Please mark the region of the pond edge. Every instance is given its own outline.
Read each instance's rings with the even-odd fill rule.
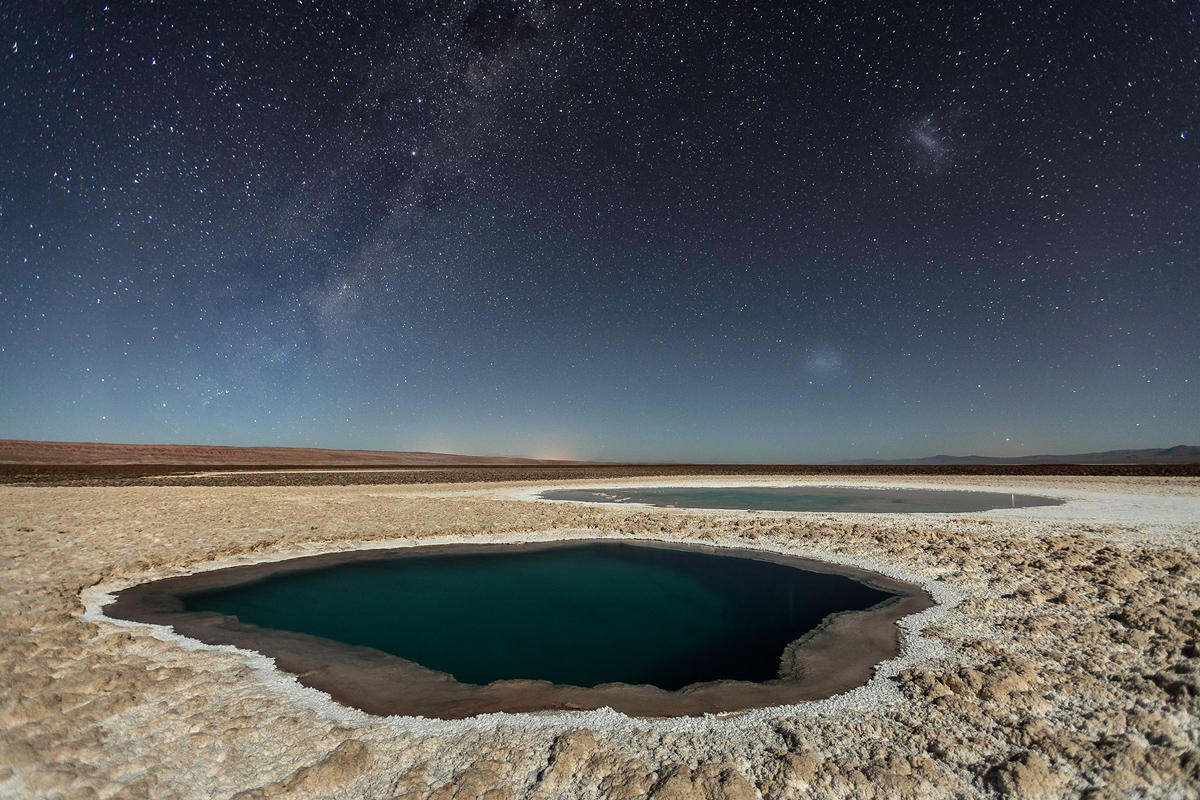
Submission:
[[[584,728],[595,731],[730,732],[754,728],[779,717],[839,714],[872,709],[900,700],[900,694],[892,678],[905,669],[950,654],[943,643],[920,635],[925,628],[941,619],[964,598],[941,581],[908,573],[875,559],[789,546],[781,542],[702,540],[692,536],[635,535],[591,529],[552,529],[515,534],[403,538],[350,544],[339,542],[285,551],[252,554],[143,573],[85,588],[79,595],[85,609],[81,617],[90,623],[133,629],[186,650],[236,654],[264,687],[293,705],[313,711],[326,720],[360,725],[381,724],[398,732],[425,734],[450,734],[501,728],[562,730]],[[339,704],[324,692],[302,685],[294,676],[275,667],[275,660],[256,651],[225,645],[213,645],[176,633],[171,627],[107,617],[103,610],[120,591],[150,581],[228,568],[339,552],[457,544],[543,542],[596,538],[656,542],[771,552],[870,571],[923,587],[934,601],[934,606],[896,621],[902,631],[900,655],[877,664],[874,676],[864,685],[826,699],[724,714],[658,719],[637,718],[606,708],[590,711],[527,713],[492,713],[456,721],[419,717],[377,716]]]

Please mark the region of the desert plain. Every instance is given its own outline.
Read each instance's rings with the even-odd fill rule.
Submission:
[[[269,470],[239,479],[195,478],[182,471],[147,479],[131,472],[94,480],[42,479],[0,487],[0,798],[256,798],[281,797],[515,800],[519,798],[768,798],[1200,797],[1200,478],[1168,475],[788,475],[592,477],[499,471],[454,482],[418,482],[411,471],[272,480]],[[746,712],[667,719],[642,718],[606,711],[497,714],[461,720],[374,716],[340,705],[252,652],[198,644],[165,628],[117,622],[102,613],[113,591],[146,581],[209,569],[359,548],[474,541],[538,541],[575,536],[644,538],[763,549],[868,569],[925,585],[939,605],[900,621],[901,650],[863,686],[824,700]],[[991,488],[1064,499],[1062,506],[946,514],[879,514],[706,511],[539,501],[542,488],[686,484]]]

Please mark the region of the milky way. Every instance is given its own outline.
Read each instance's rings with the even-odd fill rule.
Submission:
[[[234,3],[76,4],[71,14],[41,2],[14,0],[0,8],[6,44],[0,54],[0,438],[360,447],[627,459],[807,461],[972,452],[999,454],[1192,444],[1200,427],[1200,151],[1200,48],[1195,4],[1053,5],[614,3]]]

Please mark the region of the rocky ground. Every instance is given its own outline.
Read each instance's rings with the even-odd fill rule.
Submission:
[[[0,487],[0,798],[160,797],[485,798],[630,798],[1199,797],[1200,788],[1200,480],[1193,478],[940,478],[950,484],[1057,493],[1072,500],[1066,506],[953,515],[794,515],[714,513],[524,502],[506,485]],[[684,726],[620,718],[520,717],[442,726],[344,713],[269,678],[241,653],[187,647],[151,631],[85,619],[81,593],[90,587],[185,572],[210,562],[279,557],[387,540],[508,535],[565,529],[756,545],[866,561],[946,586],[964,599],[923,632],[941,651],[885,680],[887,691],[744,719],[702,719]]]

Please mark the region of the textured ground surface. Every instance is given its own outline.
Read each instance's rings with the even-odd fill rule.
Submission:
[[[0,488],[0,797],[283,797],[407,798],[642,797],[664,798],[1200,796],[1200,480],[1192,478],[991,478],[941,478],[945,484],[1051,491],[1073,499],[1063,507],[942,516],[793,515],[722,513],[531,503],[494,484],[446,486]],[[590,724],[512,717],[507,722],[439,728],[338,713],[269,681],[239,653],[189,649],[141,630],[84,620],[80,591],[99,584],[184,572],[220,559],[277,557],[371,541],[506,534],[567,529],[745,544],[853,557],[943,583],[964,599],[924,633],[942,645],[941,654],[899,672],[880,702],[852,702],[815,712],[800,707],[748,723],[710,719],[684,728],[627,720]]]

